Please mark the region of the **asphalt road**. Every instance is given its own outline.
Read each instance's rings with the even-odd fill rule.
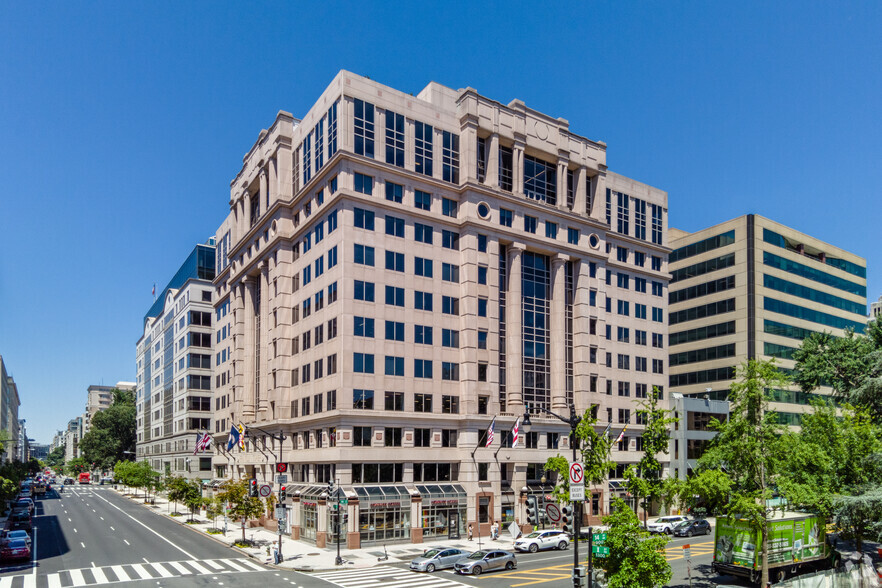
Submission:
[[[331,586],[324,581],[294,572],[282,572],[268,568],[241,553],[166,518],[105,488],[98,486],[68,486],[62,494],[50,493],[36,500],[32,544],[34,548],[32,562],[4,563],[0,569],[0,588],[62,588],[111,584],[173,588],[191,586],[283,586],[290,587]]]

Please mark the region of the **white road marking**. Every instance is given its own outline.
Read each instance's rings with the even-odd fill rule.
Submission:
[[[240,558],[235,560],[245,566],[253,569],[262,571],[265,569],[259,565],[247,559],[242,559]]]
[[[147,561],[147,558],[142,558],[145,563],[150,563],[148,559]]]
[[[80,569],[74,569],[72,570],[68,570],[72,582],[72,586],[76,587],[85,585],[86,583],[85,579]]]
[[[75,533],[79,533],[78,532],[76,528],[73,528],[73,530]]]
[[[220,571],[226,569],[221,565],[214,561],[210,560],[203,560],[203,563],[207,565],[215,570]]]
[[[85,549],[85,545],[82,541],[81,544],[81,545],[83,549]]]
[[[237,564],[230,560],[227,560],[225,563],[236,571],[248,571],[248,569],[241,566],[241,565]]]
[[[125,541],[126,545],[130,545],[130,543],[126,540],[124,538],[124,543]]]
[[[160,574],[160,576],[164,578],[172,577],[175,576],[159,563],[153,563],[149,564]]]
[[[188,575],[192,574],[192,571],[182,565],[178,562],[168,562],[167,566],[168,564],[175,569],[182,575]]]
[[[0,577],[0,588],[10,588],[12,584],[13,578],[13,576],[7,576],[5,577]]]
[[[61,585],[60,574],[56,573],[47,575],[48,588],[61,588],[62,584]]]
[[[111,570],[115,573],[119,581],[129,581],[130,578],[123,568],[118,565],[110,566]]]
[[[93,574],[95,578],[95,583],[100,584],[104,584],[108,582],[107,578],[101,568],[95,567],[93,564],[93,568],[90,570]]]
[[[206,568],[195,561],[189,561],[186,563],[195,569],[201,574],[211,574],[212,572]]]
[[[110,530],[115,531],[114,526],[113,528],[111,525]]]
[[[99,516],[100,520],[102,520],[103,522],[104,518]]]
[[[136,564],[130,564],[130,567],[138,574],[141,579],[152,579],[152,577],[141,564],[134,563]]]
[[[140,525],[183,553],[190,559],[196,559],[194,556],[183,549],[170,540],[127,513],[100,495],[99,498],[118,510]]]

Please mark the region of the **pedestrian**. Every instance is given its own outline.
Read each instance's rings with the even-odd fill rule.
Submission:
[[[499,530],[499,526],[498,524],[495,520],[491,526],[491,536],[494,541],[498,538]]]
[[[473,540],[473,528],[471,523],[469,523],[468,526],[467,532],[468,540],[471,541]]]

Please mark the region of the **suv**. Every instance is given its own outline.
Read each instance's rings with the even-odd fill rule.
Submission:
[[[10,522],[8,528],[11,531],[19,530],[32,531],[32,523],[30,514],[25,511],[19,511],[13,513],[9,520]]]
[[[519,551],[527,551],[534,553],[543,549],[555,549],[564,550],[568,548],[570,541],[569,536],[564,532],[560,530],[548,530],[544,531],[536,531],[520,538],[515,541],[514,548]]]
[[[658,518],[648,523],[647,530],[651,533],[662,533],[671,534],[674,526],[682,522],[689,520],[688,517],[681,515],[672,515]]]
[[[711,532],[711,527],[708,521],[704,519],[696,519],[682,522],[674,526],[673,531],[673,535],[680,536],[691,537],[695,535],[709,535]]]

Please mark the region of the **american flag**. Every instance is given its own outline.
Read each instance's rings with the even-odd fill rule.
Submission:
[[[520,418],[518,418],[515,423],[512,430],[512,448],[517,447],[519,440],[519,428]]]
[[[487,431],[487,435],[485,447],[490,447],[494,439],[495,420],[495,416],[488,430]]]
[[[197,433],[197,438],[194,451],[194,456],[200,451],[206,451],[210,446],[212,438],[210,434],[206,432],[205,434]]]

